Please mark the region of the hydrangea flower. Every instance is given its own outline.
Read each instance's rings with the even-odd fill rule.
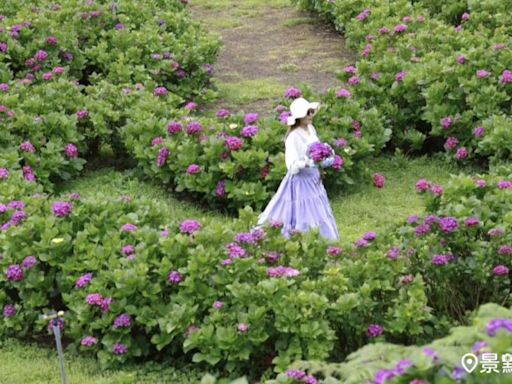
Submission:
[[[259,115],[256,113],[247,113],[244,118],[244,121],[246,125],[249,125],[254,123],[259,119]]]
[[[132,323],[132,320],[130,315],[125,313],[118,316],[114,321],[114,328],[118,329],[121,328],[127,328],[131,327]]]
[[[470,217],[465,220],[465,224],[467,227],[471,227],[478,226],[480,223],[479,219],[474,217]]]
[[[439,224],[441,230],[445,233],[450,233],[454,232],[458,229],[459,225],[457,219],[453,217],[444,217],[446,218],[441,218],[438,224]]]
[[[98,341],[97,338],[96,338],[92,336],[87,336],[83,338],[82,337],[81,344],[82,346],[89,347],[97,344]]]
[[[476,73],[477,77],[480,78],[484,78],[489,77],[491,73],[485,70],[478,70]]]
[[[299,89],[292,87],[286,91],[284,96],[285,98],[294,99],[301,97],[302,95],[301,91]]]
[[[238,137],[233,136],[229,136],[231,137],[226,138],[224,143],[230,151],[237,151],[243,148],[244,142],[243,140]]]
[[[368,18],[371,13],[371,10],[367,8],[368,9],[365,9],[355,17],[359,21],[363,21],[367,18]]]
[[[400,33],[405,32],[408,28],[408,26],[404,24],[400,24],[396,26],[395,25],[394,32],[396,33]]]
[[[512,253],[512,246],[508,245],[502,245],[498,250],[498,254],[503,255],[511,255]]]
[[[225,180],[222,180],[218,182],[215,189],[215,193],[217,197],[224,198],[226,193],[225,188]]]
[[[423,192],[429,189],[430,189],[431,186],[429,181],[425,179],[421,179],[419,180],[418,180],[415,186],[416,191],[419,192]]]
[[[332,167],[333,169],[338,171],[342,168],[344,164],[344,160],[341,156],[337,155],[335,155],[333,165],[332,163]]]
[[[32,268],[33,267],[37,264],[37,260],[35,256],[27,256],[22,262],[22,267],[27,270]]]
[[[225,304],[221,301],[216,301],[213,303],[213,307],[218,310],[220,310],[224,305]]]
[[[342,253],[342,248],[334,246],[329,246],[327,249],[327,254],[329,254],[331,256],[336,256]]]
[[[85,287],[90,284],[91,280],[92,280],[93,274],[91,273],[86,273],[77,279],[75,283],[75,288],[79,289]]]
[[[512,320],[506,319],[493,319],[487,324],[486,331],[489,336],[494,337],[495,337],[497,332],[501,329],[503,329],[510,333],[512,333]]]
[[[183,221],[180,225],[180,232],[182,233],[191,235],[200,230],[202,226],[201,225],[198,221],[190,219],[188,219]]]
[[[187,174],[191,175],[200,173],[201,169],[199,165],[195,164],[191,164],[187,169]]]
[[[241,135],[244,137],[254,137],[259,131],[258,127],[253,125],[249,125],[249,126],[244,127],[241,132]]]
[[[269,267],[267,271],[267,275],[270,277],[278,278],[283,277],[295,277],[299,275],[300,273],[299,271],[295,269],[290,267],[279,266],[277,267]]]
[[[249,325],[245,323],[241,323],[239,324],[238,324],[237,328],[239,332],[244,333],[248,332],[249,328]]]
[[[372,338],[378,337],[379,336],[383,334],[384,330],[382,326],[377,324],[370,324],[367,329],[367,335]]]
[[[217,117],[224,119],[230,117],[231,115],[230,111],[226,109],[220,109],[216,114]]]
[[[3,311],[3,316],[7,318],[8,318],[12,317],[16,315],[17,311],[15,306],[11,304],[8,304],[4,306]]]
[[[0,180],[6,180],[9,176],[10,175],[9,171],[5,168],[0,168]]]
[[[74,158],[78,157],[78,148],[73,144],[67,144],[64,150],[68,158]]]
[[[504,70],[500,78],[500,83],[504,84],[508,84],[512,83],[512,71],[508,70]]]
[[[485,128],[483,127],[477,127],[473,132],[474,136],[477,138],[482,138],[485,134]]]
[[[138,229],[138,227],[137,226],[133,224],[127,223],[128,224],[124,224],[121,228],[121,231],[126,232],[132,232]]]
[[[398,247],[392,247],[387,253],[387,257],[391,260],[396,260],[398,257],[400,252],[400,248]]]
[[[167,126],[167,132],[170,134],[174,135],[178,133],[183,129],[181,124],[178,122],[170,122]]]
[[[346,89],[342,88],[336,94],[337,97],[340,98],[350,98],[352,96],[350,91]]]
[[[52,209],[53,213],[56,217],[66,217],[70,215],[72,211],[73,206],[72,203],[66,202],[55,202],[53,205]]]
[[[228,251],[228,254],[230,258],[242,258],[246,256],[246,250],[235,243],[231,243],[225,246]]]
[[[374,186],[380,189],[384,187],[386,180],[384,176],[382,174],[378,173],[374,173],[372,176]]]
[[[464,159],[468,157],[469,156],[469,152],[468,151],[465,147],[462,147],[458,149],[455,155],[455,158],[458,160]]]
[[[187,134],[192,135],[198,134],[202,132],[203,130],[203,128],[200,122],[196,121],[193,121],[188,124],[187,125],[186,130]]]
[[[82,120],[86,119],[89,115],[89,112],[86,110],[80,110],[76,112],[76,116],[78,120]]]
[[[13,264],[8,267],[5,273],[7,280],[12,281],[19,281],[23,280],[24,276],[24,274],[23,270],[20,265],[16,264]]]
[[[125,345],[121,343],[115,343],[112,348],[112,352],[116,355],[123,355],[127,353],[128,351],[128,347]]]
[[[164,96],[168,94],[168,90],[164,87],[156,87],[153,92],[155,96]]]
[[[407,75],[407,72],[403,71],[399,72],[395,77],[395,80],[398,82],[400,82],[404,80]]]
[[[440,255],[435,255],[432,259],[432,264],[435,265],[445,265],[447,264],[455,258],[451,255],[446,254],[442,254]]]
[[[31,153],[35,153],[36,151],[35,147],[33,145],[30,141],[26,141],[20,144],[20,150],[21,150],[25,152]]]
[[[127,256],[132,255],[135,253],[135,247],[132,245],[127,245],[122,247],[122,253]]]
[[[444,189],[439,185],[433,185],[430,190],[435,196],[439,196],[443,195],[444,191]]]
[[[157,167],[161,168],[162,167],[164,166],[169,156],[170,152],[168,148],[165,147],[160,149],[157,158]]]
[[[494,267],[492,271],[495,276],[507,276],[509,273],[509,268],[503,265],[499,265],[495,267]]]

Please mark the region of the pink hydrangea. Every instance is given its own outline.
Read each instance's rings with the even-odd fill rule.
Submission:
[[[192,175],[197,174],[201,172],[201,167],[199,165],[195,164],[191,164],[187,169],[187,174]]]
[[[489,77],[491,73],[485,70],[478,70],[476,74],[478,78],[484,78]]]
[[[53,214],[57,217],[66,217],[70,215],[72,211],[73,206],[72,203],[66,202],[55,202],[52,207]]]
[[[338,171],[342,168],[344,164],[344,160],[341,156],[337,155],[335,155],[334,162],[333,161],[332,167],[333,169]]]
[[[430,189],[432,193],[436,196],[441,196],[444,192],[442,186],[438,185],[432,185],[431,189]]]
[[[357,76],[353,76],[349,78],[348,81],[349,84],[354,86],[355,85],[359,84],[360,82],[360,78]]]
[[[183,221],[180,225],[180,232],[185,234],[189,234],[190,235],[200,230],[202,226],[198,221],[190,219],[188,219]]]
[[[244,118],[244,121],[246,125],[249,125],[254,123],[259,119],[259,115],[256,113],[247,113]]]
[[[224,119],[230,117],[231,115],[230,111],[226,109],[220,109],[216,114],[217,117],[220,118]]]
[[[79,110],[76,114],[78,120],[82,120],[86,119],[89,115],[89,112],[86,110]]]
[[[70,158],[74,158],[78,157],[78,148],[73,144],[67,144],[64,149],[65,152],[69,159]]]
[[[75,283],[75,288],[80,289],[85,287],[90,284],[91,280],[92,280],[93,274],[91,273],[86,273],[78,278]]]
[[[391,31],[386,27],[381,27],[379,30],[379,32],[381,35],[389,33]]]
[[[367,335],[372,338],[378,337],[379,336],[383,334],[384,330],[382,326],[377,324],[370,324],[367,329]]]
[[[173,135],[179,133],[181,130],[182,132],[182,125],[178,122],[170,122],[167,126],[167,131],[168,133]]]
[[[455,149],[458,145],[459,144],[459,140],[455,137],[448,137],[444,144],[444,148],[447,150],[451,150]]]
[[[200,122],[196,121],[191,121],[193,122],[188,123],[186,129],[187,134],[192,135],[198,134],[202,132],[203,130],[203,128]]]
[[[290,87],[285,93],[284,97],[287,98],[291,99],[295,99],[301,97],[302,95],[301,91],[299,89],[292,87]]]
[[[453,118],[448,116],[441,119],[441,124],[442,126],[445,130],[450,128],[453,124],[454,122]]]
[[[458,160],[464,159],[468,157],[469,156],[469,152],[468,151],[465,147],[462,147],[458,149],[455,155],[455,158]]]
[[[300,273],[299,271],[295,269],[290,267],[279,266],[277,267],[269,267],[267,271],[267,275],[270,277],[278,278],[283,277],[295,277],[299,275]]]
[[[507,276],[509,273],[509,268],[503,265],[499,265],[493,268],[493,273],[494,275],[499,277],[503,276]]]
[[[334,246],[329,246],[327,249],[327,254],[329,254],[331,256],[336,256],[342,253],[342,248]]]
[[[349,65],[351,66],[347,66],[344,68],[344,72],[348,74],[355,74],[357,72],[357,68],[355,66]]]
[[[248,324],[244,323],[239,323],[241,324],[238,324],[237,328],[239,332],[244,333],[248,332],[249,328],[250,328]]]
[[[181,283],[183,279],[183,278],[182,274],[177,271],[171,271],[169,274],[168,279],[169,283],[173,285],[177,285]]]
[[[81,344],[82,346],[89,347],[97,344],[98,341],[97,338],[96,338],[92,336],[87,336],[83,338],[82,337]]]
[[[170,152],[168,148],[165,147],[160,149],[157,158],[157,167],[161,168],[166,162],[169,156]]]
[[[35,147],[33,145],[30,141],[26,141],[20,144],[20,150],[21,150],[25,152],[31,153],[35,153],[36,151]]]
[[[384,187],[386,179],[385,178],[382,174],[378,173],[374,173],[372,177],[373,181],[375,187],[380,189]]]
[[[241,132],[241,135],[244,137],[254,137],[259,131],[258,127],[253,125],[249,125],[249,126],[244,127]]]
[[[350,91],[346,89],[342,88],[336,94],[337,97],[340,98],[350,98],[352,96]]]
[[[188,102],[184,107],[184,109],[186,109],[191,111],[196,110],[198,106],[197,103],[193,102]]]
[[[405,32],[408,28],[408,26],[404,24],[400,24],[396,26],[395,25],[394,32],[396,33],[400,33]]]
[[[367,19],[371,13],[371,10],[367,8],[368,9],[364,9],[361,13],[356,16],[356,19],[359,21],[363,21]]]
[[[458,64],[464,64],[466,61],[466,57],[463,55],[459,55],[456,60]]]
[[[112,352],[116,355],[123,355],[127,353],[128,351],[128,347],[125,345],[121,343],[115,343],[112,348]]]
[[[400,72],[395,76],[395,80],[398,82],[400,82],[404,80],[407,75],[407,72],[402,71]]]
[[[0,180],[6,180],[9,176],[10,173],[9,172],[6,168],[0,168]]]
[[[231,151],[237,151],[243,148],[244,142],[243,140],[238,137],[231,136],[231,137],[226,138],[224,144],[225,142],[226,147]]]
[[[504,84],[508,84],[512,83],[512,71],[508,70],[504,70],[500,78],[500,83]]]
[[[5,273],[7,280],[12,281],[19,281],[23,280],[24,276],[24,274],[23,270],[20,265],[16,264],[12,264],[14,265],[11,265],[7,268]]]
[[[156,87],[154,90],[154,95],[160,97],[160,96],[164,96],[168,94],[168,90],[164,87]]]
[[[418,180],[415,186],[417,192],[423,192],[429,189],[430,189],[431,186],[429,181],[425,179],[422,179]]]
[[[220,198],[224,198],[226,193],[225,188],[225,180],[222,180],[218,182],[216,186],[215,191],[216,196]]]
[[[126,232],[132,232],[138,229],[138,227],[136,225],[128,223],[129,224],[125,224],[121,227],[121,231]]]

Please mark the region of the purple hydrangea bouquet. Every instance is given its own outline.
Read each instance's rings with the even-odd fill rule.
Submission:
[[[321,165],[322,167],[326,167],[331,166],[334,161],[335,156],[335,152],[329,144],[320,142],[315,142],[309,146],[307,152],[307,156],[312,159],[315,165]]]

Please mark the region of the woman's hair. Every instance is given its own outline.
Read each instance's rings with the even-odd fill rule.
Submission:
[[[293,125],[289,126],[284,138],[284,140],[285,142],[287,138],[290,133],[299,126],[300,122],[299,123],[299,119],[295,119],[295,123]]]

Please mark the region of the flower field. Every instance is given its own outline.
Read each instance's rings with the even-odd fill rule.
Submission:
[[[512,247],[512,184],[510,116],[511,77],[510,24],[503,1],[431,1],[301,0],[295,2],[328,17],[362,56],[351,66],[340,68],[339,81],[326,95],[314,96],[308,89],[288,88],[270,120],[250,112],[236,114],[222,108],[212,116],[202,113],[200,106],[212,100],[215,92],[211,80],[220,42],[190,17],[186,1],[91,1],[7,1],[0,5],[0,284],[0,336],[42,341],[52,333],[40,315],[65,310],[62,328],[68,352],[96,358],[105,369],[152,361],[185,364],[229,379],[221,380],[206,374],[201,383],[224,382],[244,374],[251,382],[284,383],[505,383],[506,376],[464,371],[459,360],[466,353],[512,353],[512,322],[510,282]],[[321,176],[330,193],[335,193],[356,182],[372,183],[379,190],[387,187],[385,174],[368,175],[367,160],[391,150],[428,154],[441,151],[460,164],[474,164],[480,172],[470,175],[460,173],[443,186],[418,175],[414,190],[424,200],[424,213],[400,218],[381,231],[363,231],[356,241],[343,240],[328,244],[316,231],[295,234],[288,240],[280,236],[281,222],[272,222],[260,229],[252,229],[258,213],[274,193],[286,171],[282,152],[288,103],[299,96],[320,99],[322,106],[314,122],[337,155],[335,162]],[[238,215],[217,221],[208,215],[173,220],[157,203],[128,196],[82,196],[78,193],[58,193],[62,183],[83,176],[89,163],[100,160],[105,147],[143,179],[205,207]]]

